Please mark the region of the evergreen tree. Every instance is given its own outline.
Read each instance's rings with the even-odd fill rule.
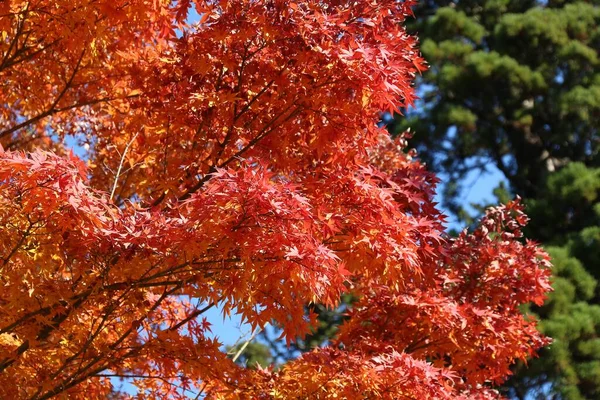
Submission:
[[[506,384],[506,393],[517,398],[600,399],[600,293],[597,287],[600,271],[600,161],[598,154],[600,118],[600,1],[539,0],[434,0],[422,2],[415,10],[416,19],[412,28],[420,34],[422,51],[431,68],[423,76],[419,87],[423,104],[396,117],[389,127],[393,132],[401,132],[410,127],[418,132],[412,141],[422,159],[437,171],[445,173],[450,179],[444,190],[445,206],[465,220],[467,216],[458,196],[467,173],[494,165],[503,173],[507,183],[495,190],[500,199],[517,194],[525,197],[532,222],[526,235],[542,242],[554,257],[554,292],[545,306],[528,310],[542,319],[542,328],[555,342],[527,367],[517,366],[514,377]]]

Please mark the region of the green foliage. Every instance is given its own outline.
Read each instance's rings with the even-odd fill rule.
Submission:
[[[554,259],[554,291],[544,306],[525,311],[537,315],[544,333],[554,338],[554,343],[542,352],[541,357],[515,369],[516,375],[506,383],[506,393],[517,398],[600,399],[600,294],[597,285],[600,275],[600,134],[600,2],[579,0],[528,1],[524,0],[424,0],[415,10],[416,20],[411,28],[420,35],[422,52],[432,67],[421,78],[421,104],[399,116],[388,127],[392,133],[399,133],[409,127],[417,133],[411,143],[431,168],[449,177],[443,193],[444,206],[466,224],[471,224],[474,217],[460,199],[467,174],[475,170],[486,170],[491,165],[499,169],[506,179],[493,193],[503,202],[518,194],[525,198],[531,220],[525,235],[543,243]],[[470,209],[481,213],[487,204],[471,204]]]
[[[421,88],[423,102],[408,118],[398,117],[390,127],[393,132],[400,132],[410,126],[418,132],[413,141],[422,158],[437,170],[447,172],[453,182],[460,182],[472,168],[473,157],[482,160],[476,168],[485,169],[487,163],[493,163],[504,173],[513,190],[527,197],[535,197],[548,175],[570,161],[580,161],[588,166],[597,165],[598,131],[600,124],[600,79],[598,49],[600,45],[600,8],[589,1],[551,1],[544,7],[543,2],[527,1],[489,0],[485,1],[426,1],[414,11],[417,17],[413,27],[422,39],[422,51],[432,68],[423,76]],[[457,214],[462,205],[457,203],[456,188],[448,188],[445,194],[446,206]]]
[[[563,243],[569,240],[573,240],[584,234],[582,230],[589,226],[600,223],[600,219],[593,209],[597,206],[600,193],[600,168],[590,168],[579,162],[571,162],[559,171],[550,175],[544,185],[539,192],[539,196],[528,200],[528,213],[532,221],[529,227],[531,234],[546,243]],[[581,239],[577,240],[579,248],[586,247]],[[580,255],[586,252],[579,249]],[[584,235],[590,236],[590,232]]]

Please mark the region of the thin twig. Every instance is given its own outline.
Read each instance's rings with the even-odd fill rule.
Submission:
[[[126,155],[130,147],[139,134],[139,132],[133,136],[133,137],[126,146],[123,153],[121,157],[120,163],[116,173],[113,186],[111,192],[110,198],[112,201],[117,186],[121,171],[124,161]]]
[[[235,362],[241,355],[245,349],[248,345],[254,338],[262,329],[261,327],[254,332],[253,333],[250,338],[246,341],[244,343],[234,356],[232,359],[233,362]]]

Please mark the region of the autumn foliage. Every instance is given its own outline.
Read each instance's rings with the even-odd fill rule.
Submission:
[[[535,330],[535,322],[522,315],[518,306],[531,302],[541,304],[549,287],[548,256],[534,244],[521,239],[520,228],[528,221],[518,201],[489,210],[476,231],[451,239],[444,235],[444,218],[433,201],[436,179],[405,151],[405,135],[392,139],[377,123],[379,112],[413,102],[412,78],[425,67],[413,39],[402,28],[413,1],[329,1],[7,0],[0,2],[0,97],[0,236],[0,398],[23,399],[128,397],[112,390],[110,377],[129,377],[143,398],[297,398],[468,399],[498,398],[493,386],[507,377],[510,365],[549,342]],[[234,364],[207,335],[211,323],[201,316],[212,305],[240,314],[254,327],[275,323],[288,341],[308,333],[315,321],[305,306],[320,303],[335,308],[342,293],[351,291],[358,299],[334,343],[289,362],[281,369],[245,369]],[[84,160],[67,152],[62,143],[72,135],[86,151]],[[188,13],[194,7],[200,20],[190,25]]]

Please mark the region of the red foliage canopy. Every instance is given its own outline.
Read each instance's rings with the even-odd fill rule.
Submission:
[[[491,386],[505,379],[514,360],[524,359],[547,342],[518,308],[525,303],[541,304],[549,287],[548,256],[533,243],[520,241],[520,228],[527,220],[518,201],[490,210],[475,231],[451,240],[444,235],[443,218],[433,201],[436,179],[404,151],[405,137],[392,139],[376,123],[380,111],[412,103],[414,74],[424,69],[414,41],[402,27],[413,1],[325,1],[7,0],[0,2],[1,61],[0,166],[0,398],[37,399],[60,397],[103,400],[113,391],[109,377],[130,377],[144,398],[185,398],[202,393],[212,398],[378,398],[386,399],[497,398]],[[207,334],[210,324],[201,315],[213,304],[238,312],[254,327],[276,322],[288,341],[309,332],[316,318],[305,315],[305,304],[321,303],[336,308],[341,294],[351,291],[359,298],[333,345],[308,353],[278,370],[247,370],[232,363]],[[69,135],[75,136],[86,150],[85,162],[65,152],[61,142]],[[201,17],[193,26],[186,22],[192,5]]]

